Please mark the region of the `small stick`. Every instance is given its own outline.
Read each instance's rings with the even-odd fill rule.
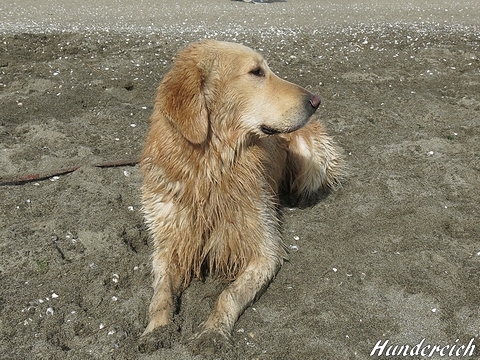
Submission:
[[[140,161],[136,159],[134,160],[129,159],[131,160],[123,160],[108,162],[93,164],[93,166],[101,168],[106,168],[124,166],[134,166],[138,164],[139,162]]]
[[[29,174],[21,176],[15,177],[0,177],[0,186],[15,185],[21,185],[32,182],[45,180],[53,177],[68,174],[80,169],[83,165],[78,165],[73,167],[53,171],[49,173],[37,174]],[[107,168],[125,166],[135,166],[140,161],[131,159],[129,160],[121,160],[117,161],[105,162],[94,164],[91,166],[102,168]]]
[[[95,68],[91,65],[87,63],[86,65],[94,71],[97,72],[99,72],[99,70]]]

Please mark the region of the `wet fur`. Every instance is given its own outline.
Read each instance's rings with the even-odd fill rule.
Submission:
[[[144,176],[142,196],[145,219],[153,237],[153,283],[154,293],[149,310],[150,320],[143,337],[162,327],[167,329],[172,320],[176,299],[192,280],[208,274],[233,281],[220,295],[214,309],[193,340],[204,345],[209,339],[228,338],[235,322],[241,314],[269,284],[287,256],[281,241],[277,213],[278,193],[284,191],[306,197],[322,188],[335,186],[341,174],[341,159],[331,139],[325,133],[320,122],[309,119],[316,109],[311,109],[312,94],[298,86],[280,79],[271,72],[262,57],[249,48],[236,44],[207,40],[189,46],[179,54],[172,68],[159,86],[141,163]],[[263,69],[264,77],[254,72],[258,68]],[[268,137],[265,131],[278,133]]]

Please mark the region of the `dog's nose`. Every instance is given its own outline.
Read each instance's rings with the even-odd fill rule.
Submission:
[[[316,95],[312,95],[312,96],[309,101],[311,105],[314,109],[317,109],[319,106],[321,102],[321,99]]]

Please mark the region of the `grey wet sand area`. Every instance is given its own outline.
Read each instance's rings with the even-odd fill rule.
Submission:
[[[148,356],[137,351],[137,341],[147,322],[147,308],[151,297],[150,244],[140,211],[139,191],[141,177],[137,166],[98,168],[94,164],[138,158],[146,132],[155,89],[177,51],[188,43],[206,37],[239,41],[263,53],[274,71],[323,97],[319,116],[344,149],[349,171],[343,187],[310,207],[282,208],[283,235],[291,257],[263,296],[241,316],[233,332],[234,346],[222,359],[368,359],[376,344],[407,345],[456,346],[467,345],[473,338],[474,354],[460,358],[480,357],[480,220],[480,35],[478,2],[383,2],[377,6],[353,2],[286,1],[260,5],[218,0],[193,2],[91,1],[76,5],[61,1],[24,1],[22,6],[0,1],[0,177],[4,180],[30,174],[52,174],[62,169],[83,165],[78,171],[41,181],[0,187],[0,359],[192,359],[181,340]],[[177,318],[185,341],[207,315],[224,284],[207,278],[205,283],[197,281],[184,293]],[[447,358],[436,351],[432,359]]]

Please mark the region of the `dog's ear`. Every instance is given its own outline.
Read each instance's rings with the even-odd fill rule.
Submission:
[[[160,85],[157,97],[157,105],[173,124],[189,142],[196,144],[202,144],[206,139],[208,134],[209,124],[209,116],[206,101],[203,92],[203,84],[206,76],[204,68],[202,65],[204,48],[198,43],[188,47],[179,53],[177,58],[172,68],[167,74]]]

